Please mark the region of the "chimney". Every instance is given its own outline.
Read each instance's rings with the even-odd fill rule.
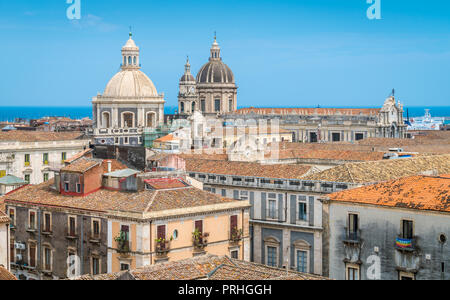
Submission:
[[[107,167],[108,173],[110,173],[112,172],[112,161],[110,160],[107,161],[108,169]]]

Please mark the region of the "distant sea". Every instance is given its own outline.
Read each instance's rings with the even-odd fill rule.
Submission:
[[[74,119],[81,119],[87,117],[92,118],[92,107],[12,107],[0,106],[0,122],[8,121],[12,122],[19,118],[27,120],[48,117],[68,117]],[[428,106],[430,107],[405,107],[405,119],[406,117],[406,113],[407,109],[410,117],[419,117],[424,115],[426,109],[430,109],[430,112],[433,117],[446,117],[449,119],[445,122],[450,124],[450,106],[438,107]],[[165,106],[165,114],[173,114],[178,108],[174,106]]]

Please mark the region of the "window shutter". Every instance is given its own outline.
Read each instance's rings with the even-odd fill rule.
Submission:
[[[201,233],[202,235],[203,231],[203,221],[201,220],[197,221],[195,221],[195,229]]]
[[[165,225],[161,225],[157,227],[157,238],[163,240],[167,239],[166,238],[166,227]]]
[[[290,210],[291,224],[296,224],[297,214],[297,198],[295,195],[291,195],[290,198]]]
[[[250,206],[251,204],[250,211],[250,219],[253,219],[254,217],[254,192],[250,192]]]
[[[314,197],[312,196],[310,197],[309,198],[309,224],[310,226],[314,226]]]
[[[266,193],[262,192],[264,193],[261,193],[261,219],[265,220],[267,218],[266,211]]]
[[[235,230],[236,230],[238,226],[238,216],[236,215],[230,217],[230,233],[234,232],[232,231]]]
[[[239,191],[235,190],[233,192],[233,198],[236,200],[240,200],[239,193]]]
[[[283,217],[284,211],[283,198],[283,194],[278,194],[278,217],[279,221],[285,221]]]

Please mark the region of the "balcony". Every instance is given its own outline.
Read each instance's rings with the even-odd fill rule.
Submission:
[[[243,238],[243,229],[233,228],[229,234],[230,238],[229,238],[231,243],[239,243]]]
[[[277,209],[266,209],[266,219],[273,220],[278,220],[279,218],[279,214]]]
[[[101,239],[100,234],[96,233],[98,234],[94,234],[94,233],[90,235],[90,237],[89,241],[92,243],[100,243]]]
[[[407,252],[415,252],[417,249],[417,237],[407,238],[403,238],[402,235],[399,235],[395,240],[395,247],[398,251]]]
[[[196,231],[193,232],[193,241],[194,251],[204,251],[204,249],[208,244],[207,238],[209,237],[209,233],[202,233],[196,230]]]
[[[114,240],[116,241],[117,251],[119,253],[123,255],[128,255],[131,251],[131,243],[128,238],[128,234],[125,232],[120,232],[119,236],[117,236]]]
[[[359,229],[355,231],[349,231],[348,228],[345,228],[345,233],[343,242],[347,244],[360,244],[361,242],[361,230]]]
[[[166,257],[168,253],[170,250],[170,243],[164,239],[157,239],[156,241],[155,252],[157,257]]]

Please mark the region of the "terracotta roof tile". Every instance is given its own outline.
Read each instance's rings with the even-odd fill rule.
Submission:
[[[157,178],[155,179],[150,179],[144,180],[146,184],[150,185],[153,189],[157,190],[168,189],[180,188],[187,187],[188,185],[180,179],[174,178]]]
[[[311,180],[352,183],[359,183],[363,184],[370,183],[374,183],[393,180],[403,177],[421,174],[428,171],[437,172],[437,174],[443,174],[450,173],[450,153],[443,155],[421,156],[411,158],[394,159],[371,162],[350,163],[342,165],[320,172],[308,175],[303,179]]]
[[[0,141],[12,141],[31,142],[60,141],[81,139],[84,137],[84,133],[78,132],[48,132],[26,131],[18,130],[16,131],[4,132],[0,132]]]
[[[10,221],[9,217],[2,211],[0,209],[0,223],[9,223]]]
[[[186,159],[186,172],[209,173],[223,175],[229,175],[244,176],[266,178],[293,179],[300,179],[311,170],[311,166],[288,164],[266,165],[254,162],[245,162],[201,160],[191,159]]]
[[[25,203],[48,206],[80,209],[94,211],[105,212],[109,211],[139,213],[167,210],[216,204],[234,202],[238,203],[240,202],[191,187],[169,190],[156,190],[152,191],[148,190],[137,192],[125,192],[102,189],[83,197],[66,196],[60,194],[51,188],[52,182],[47,182],[39,185],[30,185],[18,190],[11,194],[1,197],[0,201]]]
[[[327,280],[327,278],[319,276],[291,271],[288,273],[282,269],[272,268],[267,266],[254,263],[241,261],[224,256],[221,257],[213,255],[206,255],[178,261],[164,263],[148,266],[127,272],[129,278],[136,280],[232,280],[281,280],[285,279],[294,280]],[[75,279],[86,280],[109,280],[120,279],[126,272],[120,272],[108,277],[100,275],[100,276],[85,275]]]
[[[61,172],[71,172],[82,173],[96,166],[101,164],[102,162],[98,160],[96,160],[88,159],[83,157],[79,159],[61,169]]]
[[[330,194],[329,199],[333,201],[359,203],[393,207],[408,208],[422,210],[429,210],[445,212],[450,212],[450,174],[438,177],[424,176],[413,176],[363,187]]]
[[[12,280],[17,280],[17,278],[4,267],[0,265],[0,281],[7,280],[11,281]]]

